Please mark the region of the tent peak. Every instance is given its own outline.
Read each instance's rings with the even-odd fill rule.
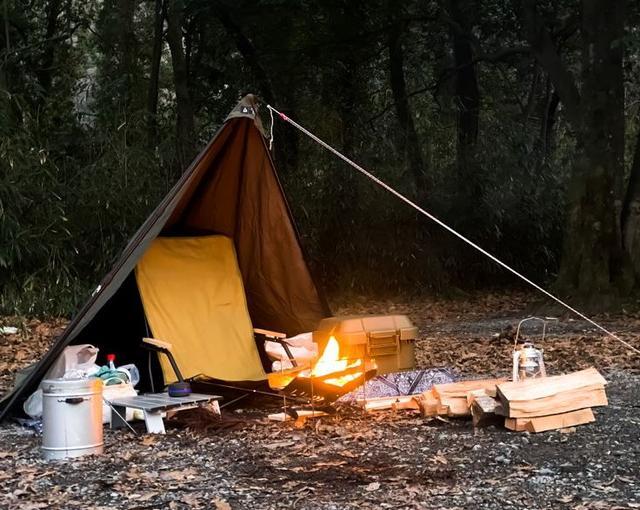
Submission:
[[[260,105],[260,100],[255,94],[248,94],[243,97],[227,116],[225,123],[230,120],[236,118],[248,118],[254,120],[255,125],[265,137],[265,133],[258,112]]]
[[[259,103],[258,97],[252,94],[247,94],[241,99],[228,115],[226,120],[231,118],[242,117],[255,118],[257,114]]]

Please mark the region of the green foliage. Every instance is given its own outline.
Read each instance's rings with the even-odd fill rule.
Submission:
[[[242,94],[257,92],[345,153],[481,245],[536,280],[551,279],[558,266],[565,209],[565,187],[575,151],[575,139],[561,107],[552,107],[554,89],[546,73],[527,52],[500,53],[506,48],[522,46],[522,30],[514,4],[500,0],[478,3],[469,36],[478,86],[477,137],[461,156],[458,140],[465,101],[456,92],[457,66],[453,46],[456,24],[447,8],[452,2],[436,2],[253,0],[185,1],[184,48],[188,70],[187,83],[202,147]],[[158,82],[158,110],[154,129],[148,105],[154,41],[154,0],[110,0],[79,3],[39,0],[29,4],[16,0],[7,3],[7,20],[0,14],[5,32],[0,45],[0,312],[68,314],[95,288],[129,238],[182,172],[176,154],[176,95],[170,51],[163,41]],[[329,292],[428,292],[513,283],[510,276],[289,128],[276,123],[275,160],[315,272]],[[568,67],[579,77],[580,60],[574,39],[577,6],[574,1],[540,3]],[[637,27],[630,27],[623,43],[631,55],[627,68],[629,112],[627,158],[629,167],[637,130]],[[390,87],[389,32],[394,22],[399,25],[406,91],[398,97]],[[397,112],[397,100],[406,99],[419,147],[406,147],[406,129]],[[415,149],[423,162],[427,188],[420,190],[407,153]]]
[[[0,145],[0,237],[3,241],[0,245],[0,307],[7,312],[64,314],[75,308],[107,271],[126,240],[133,233],[172,184],[176,177],[161,156],[163,147],[153,151],[127,144],[127,136],[135,138],[141,127],[134,118],[111,131],[77,127],[75,135],[82,138],[82,160],[57,153],[35,135],[42,127],[31,124],[29,132],[18,130],[3,139]]]

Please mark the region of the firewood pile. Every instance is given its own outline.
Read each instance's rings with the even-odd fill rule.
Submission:
[[[492,379],[472,380],[436,385],[423,394],[370,400],[363,402],[365,409],[371,411],[387,409],[418,409],[423,417],[459,418],[470,417],[476,427],[494,424],[503,425],[508,429],[515,431],[540,432],[577,426],[595,421],[592,407],[608,405],[605,390],[606,381],[594,367],[585,370],[563,375],[529,379],[513,382],[506,379]]]

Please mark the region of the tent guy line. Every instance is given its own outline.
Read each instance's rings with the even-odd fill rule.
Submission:
[[[557,303],[619,342],[639,355],[640,350],[618,336],[568,304],[528,278],[445,223],[415,203],[374,175],[359,165],[280,111],[267,104],[270,113],[276,113],[279,118],[288,123],[345,162],[353,168],[402,201],[487,257]]]

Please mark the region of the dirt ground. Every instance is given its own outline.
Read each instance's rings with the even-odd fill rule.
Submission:
[[[84,508],[171,509],[317,508],[328,509],[373,508],[640,508],[640,412],[640,358],[582,322],[563,318],[551,328],[543,344],[548,370],[554,374],[595,365],[608,380],[609,407],[596,409],[597,422],[568,431],[537,434],[517,433],[494,427],[474,430],[469,420],[424,419],[410,411],[365,414],[357,409],[342,407],[336,415],[307,421],[303,427],[266,421],[266,409],[243,409],[226,413],[223,421],[204,430],[173,426],[164,437],[147,434],[105,430],[105,455],[58,462],[41,461],[38,436],[13,422],[0,425],[0,508]],[[435,300],[373,302],[364,299],[333,307],[337,313],[407,313],[421,329],[416,355],[420,367],[452,367],[462,377],[507,375],[510,362],[510,340],[494,337],[525,316],[534,304],[531,295],[513,293],[502,295],[480,295],[457,301]],[[23,325],[20,334],[0,336],[0,390],[8,389],[13,372],[37,358],[48,346],[53,334],[65,325],[62,321],[38,322],[4,318],[0,324]],[[640,348],[640,321],[637,314],[624,312],[619,315],[598,318],[632,344]]]

